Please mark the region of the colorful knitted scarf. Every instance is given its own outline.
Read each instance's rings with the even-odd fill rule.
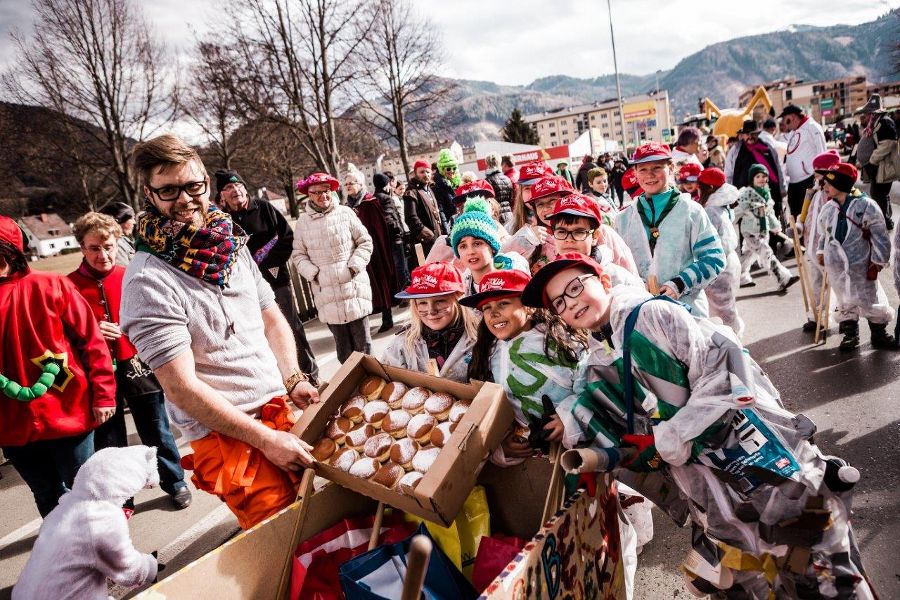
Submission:
[[[157,208],[148,203],[136,226],[137,249],[151,253],[188,274],[221,287],[227,286],[231,269],[241,248],[246,244],[248,237],[238,224],[233,223],[231,216],[212,205],[208,207],[204,225],[200,227],[174,221],[162,215]]]

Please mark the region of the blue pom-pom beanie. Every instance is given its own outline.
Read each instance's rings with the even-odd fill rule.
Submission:
[[[455,221],[450,233],[450,240],[455,256],[460,257],[457,247],[462,238],[470,236],[484,240],[492,249],[494,255],[500,251],[500,242],[498,236],[497,224],[491,216],[489,203],[484,198],[476,197],[466,201],[463,212]]]

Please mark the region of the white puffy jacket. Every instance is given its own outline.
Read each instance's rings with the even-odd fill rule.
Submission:
[[[801,126],[791,132],[787,145],[787,154],[785,164],[787,175],[790,183],[796,183],[806,180],[814,174],[812,163],[813,159],[827,150],[824,134],[821,126],[809,116]]]
[[[373,242],[365,227],[351,208],[334,203],[326,213],[316,212],[308,203],[304,213],[300,215],[295,225],[292,260],[299,274],[311,283],[319,320],[327,324],[345,324],[368,316],[372,311],[372,291],[366,268],[373,251]]]

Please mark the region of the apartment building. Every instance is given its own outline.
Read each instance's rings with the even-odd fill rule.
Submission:
[[[540,146],[544,148],[571,144],[586,131],[591,130],[593,135],[609,140],[621,142],[623,135],[617,99],[609,99],[588,104],[563,108],[525,116],[524,120],[532,125],[539,135]],[[654,93],[623,98],[626,146],[633,147],[647,140],[672,141],[675,133],[670,111],[668,94],[665,89]]]

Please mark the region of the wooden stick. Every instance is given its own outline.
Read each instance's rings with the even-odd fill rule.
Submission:
[[[825,311],[824,319],[825,323],[823,331],[823,340],[827,342],[828,331],[830,324],[831,289],[830,283],[827,278],[827,273],[823,280],[823,284],[826,288]]]
[[[542,517],[542,525],[556,513],[559,508],[559,484],[562,472],[560,464],[562,453],[560,443],[554,443],[550,452],[550,458],[552,465],[552,472]]]
[[[797,230],[796,221],[793,215],[788,214],[789,225],[791,226],[793,236],[795,257],[797,262],[797,271],[800,278],[801,288],[805,311],[808,313],[814,313],[816,309],[812,308],[814,299],[811,298],[811,287],[808,280],[808,273],[806,269],[806,265],[802,255],[800,238]]]
[[[368,550],[370,551],[377,547],[384,515],[385,505],[383,502],[379,502],[376,512],[371,535],[368,546]]]
[[[822,286],[818,305],[816,307],[816,331],[814,341],[815,345],[819,343],[820,337],[827,337],[827,333],[822,330],[827,329],[829,307],[830,303],[830,286],[828,279],[827,271],[823,271]]]
[[[419,600],[421,595],[433,546],[431,541],[427,536],[421,535],[416,535],[411,542],[409,553],[407,557],[407,569],[402,592],[401,600]]]
[[[290,545],[288,549],[288,557],[286,563],[283,567],[280,579],[276,598],[280,600],[284,599],[287,593],[289,585],[295,549],[299,543],[299,538],[308,510],[309,504],[307,501],[312,494],[315,472],[311,467],[304,470],[298,490],[296,502],[300,502],[290,541]]]
[[[656,275],[650,275],[647,280],[647,288],[650,293],[655,296],[659,294],[659,287],[658,280]]]
[[[422,244],[417,242],[414,247],[419,267],[425,264],[425,256]]]

